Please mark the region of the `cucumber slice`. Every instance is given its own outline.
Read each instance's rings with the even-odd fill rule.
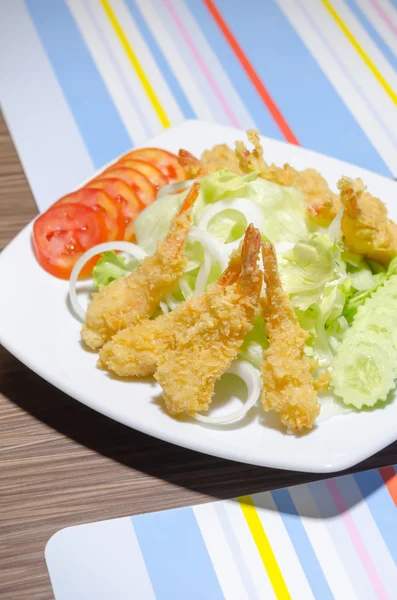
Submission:
[[[386,305],[375,307],[373,311],[364,311],[357,315],[355,321],[355,326],[361,330],[366,331],[372,331],[379,334],[385,338],[392,341],[395,349],[397,350],[397,308],[391,307]]]
[[[333,364],[332,383],[336,395],[347,405],[353,406],[358,409],[374,406],[378,401],[386,401],[389,392],[395,387],[394,380],[396,376],[397,352],[392,341],[381,334],[371,330],[355,331],[353,335],[353,327],[349,338],[344,340],[339,348]]]

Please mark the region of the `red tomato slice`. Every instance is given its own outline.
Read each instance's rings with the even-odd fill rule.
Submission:
[[[126,158],[123,158],[117,163],[121,166],[125,166],[130,167],[144,174],[148,178],[150,182],[158,188],[158,189],[168,184],[168,179],[157,167],[150,163],[146,161],[138,159],[134,160]]]
[[[56,202],[54,206],[67,203],[77,203],[81,205],[88,206],[101,213],[108,229],[108,241],[119,240],[124,240],[125,224],[121,208],[115,200],[103,190],[85,187],[62,198]]]
[[[123,181],[113,178],[107,179],[99,179],[94,181],[89,184],[92,187],[102,189],[119,203],[123,216],[126,228],[124,236],[124,239],[129,241],[132,239],[129,226],[139,214],[143,207],[136,193]]]
[[[33,228],[33,245],[36,256],[40,264],[46,271],[59,278],[68,279],[75,264],[82,254],[95,245],[107,241],[108,235],[105,222],[101,214],[92,208],[78,204],[68,204],[64,203],[52,207],[35,221]],[[95,257],[86,264],[80,276],[86,276],[90,274],[94,265],[99,257]]]
[[[127,159],[137,159],[149,162],[160,170],[167,178],[169,183],[185,180],[187,179],[187,175],[184,169],[179,163],[177,156],[165,150],[157,148],[141,148],[133,151],[124,156],[122,160]]]
[[[147,177],[140,172],[134,169],[116,164],[108,169],[99,176],[100,179],[107,178],[116,178],[123,181],[135,191],[141,203],[145,206],[151,203],[155,200],[157,193],[156,187],[151,183]]]

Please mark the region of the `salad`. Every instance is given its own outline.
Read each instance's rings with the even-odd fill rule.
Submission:
[[[303,172],[284,171],[283,178],[262,161],[262,155],[254,151],[245,169],[229,160],[224,168],[217,162],[213,170],[203,159],[198,166],[185,150],[181,162],[184,170],[157,193],[157,197],[133,218],[133,236],[122,240],[116,232],[105,241],[99,230],[95,245],[86,252],[80,251],[70,272],[70,295],[76,313],[84,322],[83,339],[92,349],[99,350],[99,365],[121,376],[154,374],[162,386],[167,408],[172,415],[185,411],[202,422],[222,425],[239,419],[258,403],[262,388],[272,397],[266,377],[269,372],[269,357],[284,333],[282,327],[271,330],[270,304],[276,297],[288,318],[288,324],[303,344],[296,356],[306,376],[309,372],[312,393],[330,388],[336,406],[359,410],[381,406],[394,388],[397,374],[397,264],[393,224],[389,221],[382,203],[365,192],[361,183],[342,178],[339,183],[340,196],[331,193],[321,205],[302,182]],[[263,259],[257,264],[258,246],[245,295],[249,295],[256,280],[251,273],[264,272],[265,285],[258,289],[257,308],[250,317],[241,307],[246,299],[241,292],[233,308],[238,306],[240,323],[248,323],[231,359],[224,369],[211,376],[215,380],[226,370],[245,380],[248,391],[247,401],[239,410],[222,417],[205,416],[214,390],[206,400],[191,404],[186,399],[194,395],[194,377],[206,378],[212,366],[204,366],[219,349],[213,334],[205,338],[213,343],[213,352],[197,354],[196,349],[204,338],[194,338],[190,348],[192,366],[186,377],[186,390],[179,405],[176,399],[184,385],[178,371],[171,373],[169,357],[176,363],[175,344],[182,346],[201,328],[203,311],[207,322],[212,297],[230,293],[221,288],[238,256],[240,275],[244,270],[244,249],[255,240],[255,232],[259,232]],[[80,305],[76,291],[77,279],[91,272],[94,286],[98,290],[86,314]],[[313,425],[319,412],[315,410],[309,423],[301,419],[301,407],[289,399],[294,420],[281,419],[290,431],[296,432]],[[141,317],[131,321],[125,306],[140,293],[145,285],[145,302],[140,300]],[[290,358],[288,346],[278,343],[280,365]],[[97,312],[101,302],[111,313],[104,330],[102,315]],[[275,375],[273,366],[280,400],[285,392],[283,375]],[[168,254],[170,246],[183,228],[184,233],[174,254]],[[166,324],[172,322],[174,331],[170,333],[164,334]],[[273,404],[269,409],[262,390],[264,408],[278,411]],[[272,285],[279,286],[272,300],[270,293]],[[374,231],[368,235],[368,214]],[[206,372],[196,373],[201,361]],[[286,185],[284,174],[289,176],[293,185]],[[176,333],[182,318],[184,326]],[[173,392],[168,381],[174,380]],[[224,323],[215,326],[223,331]]]

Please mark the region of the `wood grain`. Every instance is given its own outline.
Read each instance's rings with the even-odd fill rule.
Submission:
[[[215,498],[226,498],[310,480],[313,476],[242,465],[207,456],[164,443],[111,421],[66,396],[31,372],[0,346],[0,598],[6,600],[46,600],[53,597],[44,559],[44,549],[47,541],[58,529],[80,523],[203,502]],[[0,119],[0,249],[37,213],[34,202],[4,121]],[[397,447],[396,443],[363,463],[359,468],[369,468],[397,462]]]

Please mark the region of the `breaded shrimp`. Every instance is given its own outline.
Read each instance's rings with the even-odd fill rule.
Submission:
[[[262,284],[262,278],[258,263],[258,256],[261,240],[259,231],[250,225],[247,229],[241,250],[233,253],[228,267],[219,280],[206,293],[179,306],[169,316],[167,326],[167,335],[171,335],[168,344],[168,349],[159,356],[155,377],[162,387],[165,404],[168,412],[174,414],[186,412],[191,413],[207,410],[213,397],[215,384],[217,380],[228,368],[237,355],[246,336],[252,328],[259,309],[259,297]]]
[[[218,281],[205,293],[181,304],[172,312],[163,315],[154,320],[148,320],[119,332],[100,350],[100,364],[121,376],[143,376],[153,374],[159,369],[156,375],[165,392],[165,399],[168,410],[173,413],[187,411],[203,410],[208,407],[216,380],[229,366],[251,328],[258,309],[258,298],[261,287],[261,277],[256,263],[260,244],[260,235],[251,225],[247,230],[242,248],[232,254],[228,267]]]
[[[164,314],[153,320],[146,319],[136,325],[129,326],[115,334],[101,349],[98,366],[108,369],[119,376],[140,377],[154,374],[161,356],[173,343],[173,335],[178,329],[184,327],[184,314],[189,313],[191,304],[196,311],[203,303],[203,296],[199,298],[194,298],[184,303],[172,312]],[[241,253],[235,252],[231,257],[228,268],[216,285],[226,285],[226,277],[237,276],[241,267],[240,263]],[[210,290],[207,294],[214,293]]]
[[[106,368],[121,377],[140,377],[154,375],[159,358],[166,350],[170,341],[170,335],[174,311],[160,316],[153,320],[146,319],[135,326],[129,326],[115,334],[100,350],[98,366],[102,368]]]
[[[382,201],[366,192],[366,188],[360,178],[353,180],[343,176],[338,182],[342,204],[344,209],[341,225],[346,245],[351,251],[365,256],[381,263],[388,263],[397,253],[397,225],[388,218],[386,207]]]
[[[262,369],[263,384],[262,403],[265,411],[274,411],[278,413],[282,422],[289,432],[298,432],[305,428],[311,428],[320,411],[320,407],[314,385],[312,374],[312,366],[308,357],[303,353],[308,334],[300,326],[288,297],[282,286],[278,273],[276,256],[274,246],[265,242],[262,246],[262,251],[266,289],[266,299],[263,303],[263,310],[265,318],[265,325],[269,341],[269,348],[265,351]]]
[[[187,260],[183,252],[185,240],[191,226],[191,211],[199,192],[199,184],[195,183],[182,204],[177,215],[172,221],[169,232],[163,242],[159,242],[156,251],[153,255],[142,260],[136,270],[130,275],[112,282],[94,295],[86,314],[86,323],[82,330],[82,338],[90,348],[97,350],[119,330],[151,316],[164,296],[172,291],[178,281],[183,274]]]

